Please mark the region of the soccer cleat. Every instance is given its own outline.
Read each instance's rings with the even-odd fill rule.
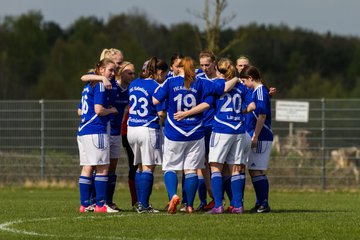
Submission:
[[[259,209],[261,205],[259,204],[255,204],[255,206],[249,210],[251,214],[252,213],[256,213],[258,209]]]
[[[186,210],[185,212],[189,214],[192,214],[194,212],[194,208],[190,206],[188,206],[187,205]]]
[[[107,205],[114,210],[117,210],[119,212],[123,210],[121,209],[114,203]]]
[[[136,207],[136,211],[140,214],[143,213],[147,213],[147,212],[146,208],[143,207],[141,203],[138,203]]]
[[[244,209],[243,206],[238,208],[233,207],[229,212],[233,214],[240,214],[244,213]]]
[[[257,213],[267,213],[271,211],[270,207],[268,206],[262,206],[262,205],[257,209]]]
[[[227,209],[226,211],[229,213],[232,213],[232,209],[234,209],[234,207],[230,205]]]
[[[79,211],[80,213],[89,212],[94,212],[94,206],[92,205],[90,205],[86,207],[81,205]]]
[[[151,204],[149,204],[149,206],[145,209],[147,212],[148,213],[159,213],[160,211],[153,208]]]
[[[167,212],[170,214],[175,214],[177,210],[177,206],[180,202],[180,200],[179,196],[175,194],[172,198],[169,203],[169,206]]]
[[[205,206],[204,205],[204,209],[205,211],[210,210],[215,207],[215,201],[213,200],[210,202]]]
[[[186,203],[182,203],[179,210],[181,212],[186,212],[187,204]]]
[[[97,205],[96,204],[94,212],[111,213],[116,213],[120,211],[116,210],[115,210],[111,208],[111,207],[106,204],[101,207]]]
[[[206,203],[200,203],[198,207],[197,206],[196,211],[204,211],[205,209],[204,208],[206,205]]]
[[[223,206],[219,206],[221,207],[216,207],[218,208],[215,207],[210,210],[207,212],[205,213],[210,214],[220,214],[224,213],[224,209]]]
[[[101,207],[97,205],[96,206],[94,210],[94,212],[102,212],[106,213],[107,211],[106,206],[104,205]]]

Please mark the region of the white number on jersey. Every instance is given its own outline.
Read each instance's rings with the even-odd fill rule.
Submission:
[[[82,104],[81,114],[83,115],[87,114],[87,113],[89,109],[89,107],[87,101],[88,98],[87,95],[84,95],[81,100]]]
[[[220,110],[222,112],[232,112],[233,110],[237,113],[240,113],[241,111],[241,98],[240,94],[236,93],[232,96],[228,93],[226,93],[219,99],[222,100],[226,98],[226,100],[224,104],[223,104]],[[232,102],[233,108],[230,107],[230,103]]]
[[[183,95],[182,94],[178,94],[174,99],[175,102],[177,102],[177,111],[186,111],[190,109],[195,106],[196,106],[196,100],[195,96],[191,94],[186,94],[183,98]],[[182,102],[186,108],[182,109],[181,110]]]
[[[135,115],[139,115],[140,117],[144,117],[148,114],[148,110],[147,107],[149,104],[148,105],[148,100],[144,97],[142,97],[137,100],[136,96],[135,95],[131,95],[129,99],[131,101],[129,102],[134,101],[130,108],[129,113]],[[140,108],[143,110],[136,110],[135,112],[135,106],[136,108],[137,104],[140,104]]]

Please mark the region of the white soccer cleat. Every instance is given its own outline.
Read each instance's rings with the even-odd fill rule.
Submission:
[[[101,207],[100,207],[96,205],[94,213],[95,212],[110,213],[116,213],[120,211],[113,209],[108,205],[106,204],[104,205]]]

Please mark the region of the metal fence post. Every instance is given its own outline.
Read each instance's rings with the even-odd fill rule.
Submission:
[[[45,145],[44,147],[45,141],[45,107],[45,103],[44,99],[40,99],[39,102],[41,110],[41,115],[40,122],[41,120],[40,131],[41,136],[40,143],[40,155],[41,153],[40,160],[40,174],[42,181],[44,178],[44,173],[45,155]]]
[[[325,146],[325,106],[326,108],[325,102],[325,98],[322,98],[321,101],[322,105],[321,109],[322,109],[321,119],[322,123],[321,131],[322,135],[321,140],[322,138],[321,147],[322,165],[322,189],[325,190],[326,188],[326,165]]]

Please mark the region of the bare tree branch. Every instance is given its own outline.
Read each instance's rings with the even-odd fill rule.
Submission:
[[[205,40],[207,44],[206,48],[211,51],[215,53],[223,53],[227,51],[234,45],[241,40],[236,38],[229,43],[225,48],[220,51],[219,43],[220,41],[220,33],[221,29],[225,27],[230,22],[235,19],[236,15],[237,14],[233,13],[229,16],[222,18],[221,16],[224,11],[228,5],[227,0],[205,0],[204,5],[204,11],[200,14],[193,11],[187,10],[196,17],[202,19],[205,23]],[[211,17],[210,8],[210,4],[214,9],[214,13],[212,19]]]

